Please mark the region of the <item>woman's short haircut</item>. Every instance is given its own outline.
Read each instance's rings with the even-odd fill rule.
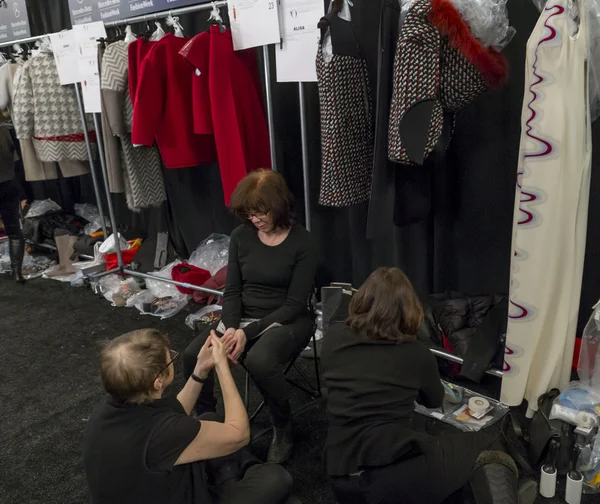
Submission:
[[[167,352],[170,348],[169,338],[156,329],[141,329],[124,334],[110,341],[104,342],[100,357],[100,365],[101,377],[105,390],[113,397],[123,402],[137,404],[151,401],[154,388],[154,381],[162,371],[166,372]]]
[[[351,300],[347,324],[354,328],[362,337],[370,339],[389,340],[400,342],[414,340],[424,317],[422,306],[411,283],[404,273],[398,268],[387,268],[383,267],[373,272]]]
[[[239,183],[232,195],[230,203],[230,211],[241,220],[245,221],[254,213],[270,213],[274,227],[281,229],[288,229],[294,222],[294,198],[281,174],[271,170],[260,169],[249,174],[243,179]]]

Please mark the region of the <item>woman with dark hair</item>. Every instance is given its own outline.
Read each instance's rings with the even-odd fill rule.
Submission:
[[[293,429],[288,389],[284,374],[285,366],[305,348],[311,338],[314,322],[309,318],[308,303],[312,290],[318,262],[317,249],[309,232],[295,222],[293,210],[294,199],[282,175],[269,170],[259,170],[250,174],[241,181],[232,195],[230,209],[244,224],[234,230],[231,236],[227,277],[222,314],[222,322],[217,330],[221,332],[231,361],[235,363],[242,362],[263,395],[274,427],[274,435],[266,461],[273,463],[282,463],[290,459],[293,449]],[[213,325],[191,343],[183,354],[185,378],[192,375],[195,358],[214,326]],[[213,392],[214,377],[210,376],[203,389],[198,402],[198,412],[214,411],[216,404]]]
[[[399,268],[380,268],[373,273],[353,297],[346,322],[333,324],[325,336],[322,349],[322,370],[327,389],[327,405],[329,424],[325,456],[325,464],[337,497],[341,504],[435,504],[441,502],[469,482],[477,502],[495,503],[494,491],[488,483],[490,471],[495,471],[507,503],[518,503],[516,468],[511,458],[501,452],[485,452],[497,439],[484,433],[449,433],[434,437],[415,429],[412,419],[415,400],[429,408],[441,407],[444,395],[436,360],[427,347],[417,340],[416,335],[423,320],[423,309],[409,280]]]
[[[15,149],[9,131],[5,128],[0,128],[0,217],[4,225],[5,230],[9,240],[9,250],[11,266],[11,273],[14,279],[19,282],[23,282],[22,269],[25,247],[20,218],[20,192],[19,187],[15,180]]]

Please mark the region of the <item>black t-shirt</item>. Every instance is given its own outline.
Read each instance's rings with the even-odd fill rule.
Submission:
[[[177,398],[165,398],[141,405],[126,404],[109,397],[100,403],[93,413],[85,430],[83,450],[84,466],[90,490],[92,504],[181,504],[210,503],[203,462],[174,466],[181,454],[200,432],[200,422],[188,416]]]
[[[247,337],[250,341],[275,322],[283,325],[291,323],[300,317],[307,315],[308,300],[314,284],[318,261],[317,248],[310,233],[300,225],[294,224],[284,242],[276,246],[268,246],[261,242],[256,229],[243,225],[235,229],[231,235],[226,288],[223,304],[222,317],[225,327],[238,329],[242,317],[250,318],[259,320],[244,328]]]
[[[327,406],[329,425],[326,447],[325,463],[328,475],[337,476],[352,474],[368,467],[377,467],[390,464],[411,452],[418,452],[427,448],[428,438],[413,429],[412,420],[415,399],[428,408],[442,406],[444,392],[435,358],[423,344],[417,341],[401,343],[383,340],[368,340],[358,335],[354,329],[342,322],[331,325],[323,341],[321,360],[324,380],[328,391]]]

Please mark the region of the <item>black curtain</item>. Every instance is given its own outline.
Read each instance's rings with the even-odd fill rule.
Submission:
[[[347,281],[359,285],[375,267],[395,264],[405,270],[421,294],[453,290],[475,293],[508,293],[513,211],[521,123],[526,43],[539,15],[531,0],[508,0],[511,24],[517,29],[517,36],[505,50],[511,69],[511,79],[502,90],[482,96],[458,116],[456,129],[443,171],[447,203],[445,210],[429,221],[400,228],[392,225],[392,216],[382,222],[377,239],[366,240],[367,204],[344,209],[325,208],[317,204],[320,179],[320,134],[318,96],[315,84],[305,84],[307,124],[308,128],[312,229],[321,246],[322,262],[318,282]],[[299,214],[303,218],[303,185],[297,84],[275,82],[272,70],[273,103],[278,166],[297,198]],[[581,307],[580,326],[587,320],[591,307],[600,297],[597,287],[600,283],[600,227],[594,225],[600,208],[600,172],[597,167],[593,172],[587,249]],[[375,74],[380,0],[353,0],[358,29],[371,76]],[[67,0],[27,0],[33,35],[70,28]],[[206,14],[183,16],[181,21],[189,35],[206,28]],[[199,234],[206,235],[218,221],[222,232],[229,225],[220,218],[199,214],[193,217],[199,222]],[[119,205],[120,220],[139,232],[147,224],[146,219],[138,217],[135,226],[123,205]],[[600,125],[594,126],[594,140],[600,139]],[[600,156],[594,155],[594,168],[600,164]],[[271,66],[275,68],[274,54],[271,49]]]

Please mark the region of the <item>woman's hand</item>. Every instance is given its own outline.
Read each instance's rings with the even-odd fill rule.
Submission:
[[[235,342],[234,338],[236,331],[236,329],[232,328],[230,328],[226,330],[226,331],[221,339],[221,340],[225,346],[227,354],[235,345]]]
[[[200,350],[197,357],[197,362],[195,367],[194,374],[202,378],[206,378],[211,370],[215,367],[215,362],[213,356],[212,339],[214,332],[211,332],[205,343]]]
[[[210,341],[211,341],[212,357],[214,364],[217,368],[228,365],[227,354],[226,347],[222,340],[217,335],[214,331],[211,331],[211,335],[209,337]]]
[[[246,335],[243,329],[238,329],[235,333],[233,337],[234,342],[234,346],[228,351],[228,357],[233,363],[238,364],[238,360],[241,355],[245,349],[247,341]]]

